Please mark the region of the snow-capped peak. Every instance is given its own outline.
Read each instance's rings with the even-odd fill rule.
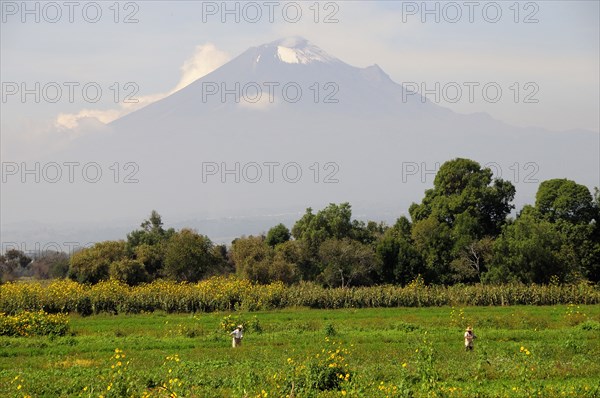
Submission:
[[[315,62],[330,63],[338,60],[328,54],[302,37],[288,37],[265,45],[267,46],[276,48],[276,56],[281,62],[292,64],[307,64]]]

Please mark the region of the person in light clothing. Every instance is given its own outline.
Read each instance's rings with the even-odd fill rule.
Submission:
[[[466,351],[473,350],[474,346],[473,341],[476,337],[471,326],[468,326],[466,330],[464,336],[465,349]]]
[[[232,347],[236,347],[241,346],[242,341],[243,337],[243,327],[242,325],[238,325],[234,331],[229,334],[233,336],[232,343]]]

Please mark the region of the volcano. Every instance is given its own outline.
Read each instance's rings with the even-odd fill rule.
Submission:
[[[223,66],[167,97],[114,121],[98,132],[84,136],[55,159],[96,161],[106,167],[116,164],[120,172],[117,179],[113,172],[99,183],[40,187],[51,209],[78,217],[75,211],[93,213],[95,209],[113,209],[116,217],[125,217],[143,206],[165,213],[196,219],[244,217],[298,213],[310,206],[318,208],[331,202],[349,201],[367,217],[375,218],[386,209],[398,217],[432,185],[436,169],[445,161],[459,157],[471,158],[492,169],[494,175],[513,182],[517,189],[516,206],[533,201],[539,182],[552,178],[569,178],[592,187],[600,184],[598,165],[600,145],[598,132],[579,130],[560,132],[511,126],[484,113],[460,114],[439,105],[395,82],[377,64],[364,68],[351,66],[303,38],[291,37],[250,48]],[[6,195],[8,200],[21,201],[28,196],[18,190]],[[241,228],[233,234],[261,232]]]

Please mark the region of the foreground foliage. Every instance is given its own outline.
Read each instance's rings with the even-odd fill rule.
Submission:
[[[600,365],[596,360],[600,352],[600,306],[559,305],[548,307],[526,306],[500,307],[466,307],[317,310],[299,309],[268,312],[182,315],[154,314],[80,317],[70,316],[72,334],[62,337],[0,337],[0,389],[3,397],[181,397],[319,397],[520,397],[541,396],[597,397],[600,393]],[[246,323],[244,346],[231,349],[227,327],[233,322]],[[474,326],[478,338],[473,352],[465,352],[462,341],[465,323]]]
[[[0,336],[42,336],[46,335],[61,336],[65,335],[68,331],[68,317],[63,314],[48,314],[41,310],[36,312],[23,311],[15,315],[7,315],[0,312]]]

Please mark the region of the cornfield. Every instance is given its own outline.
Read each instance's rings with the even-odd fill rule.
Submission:
[[[267,310],[290,307],[304,307],[324,309],[349,308],[458,306],[554,305],[561,304],[600,304],[600,288],[586,283],[567,285],[462,285],[448,286],[426,285],[417,281],[405,287],[387,285],[381,286],[329,289],[309,282],[290,286],[279,283],[260,285],[231,277],[216,277],[194,284],[161,280],[133,287],[114,280],[106,281],[93,285],[85,285],[69,280],[57,280],[45,285],[36,282],[26,283],[7,283],[0,286],[0,312],[14,314],[24,311],[44,311],[48,313],[77,313],[83,315],[106,313],[135,313],[161,311],[172,313],[186,313],[242,310],[247,311]]]

